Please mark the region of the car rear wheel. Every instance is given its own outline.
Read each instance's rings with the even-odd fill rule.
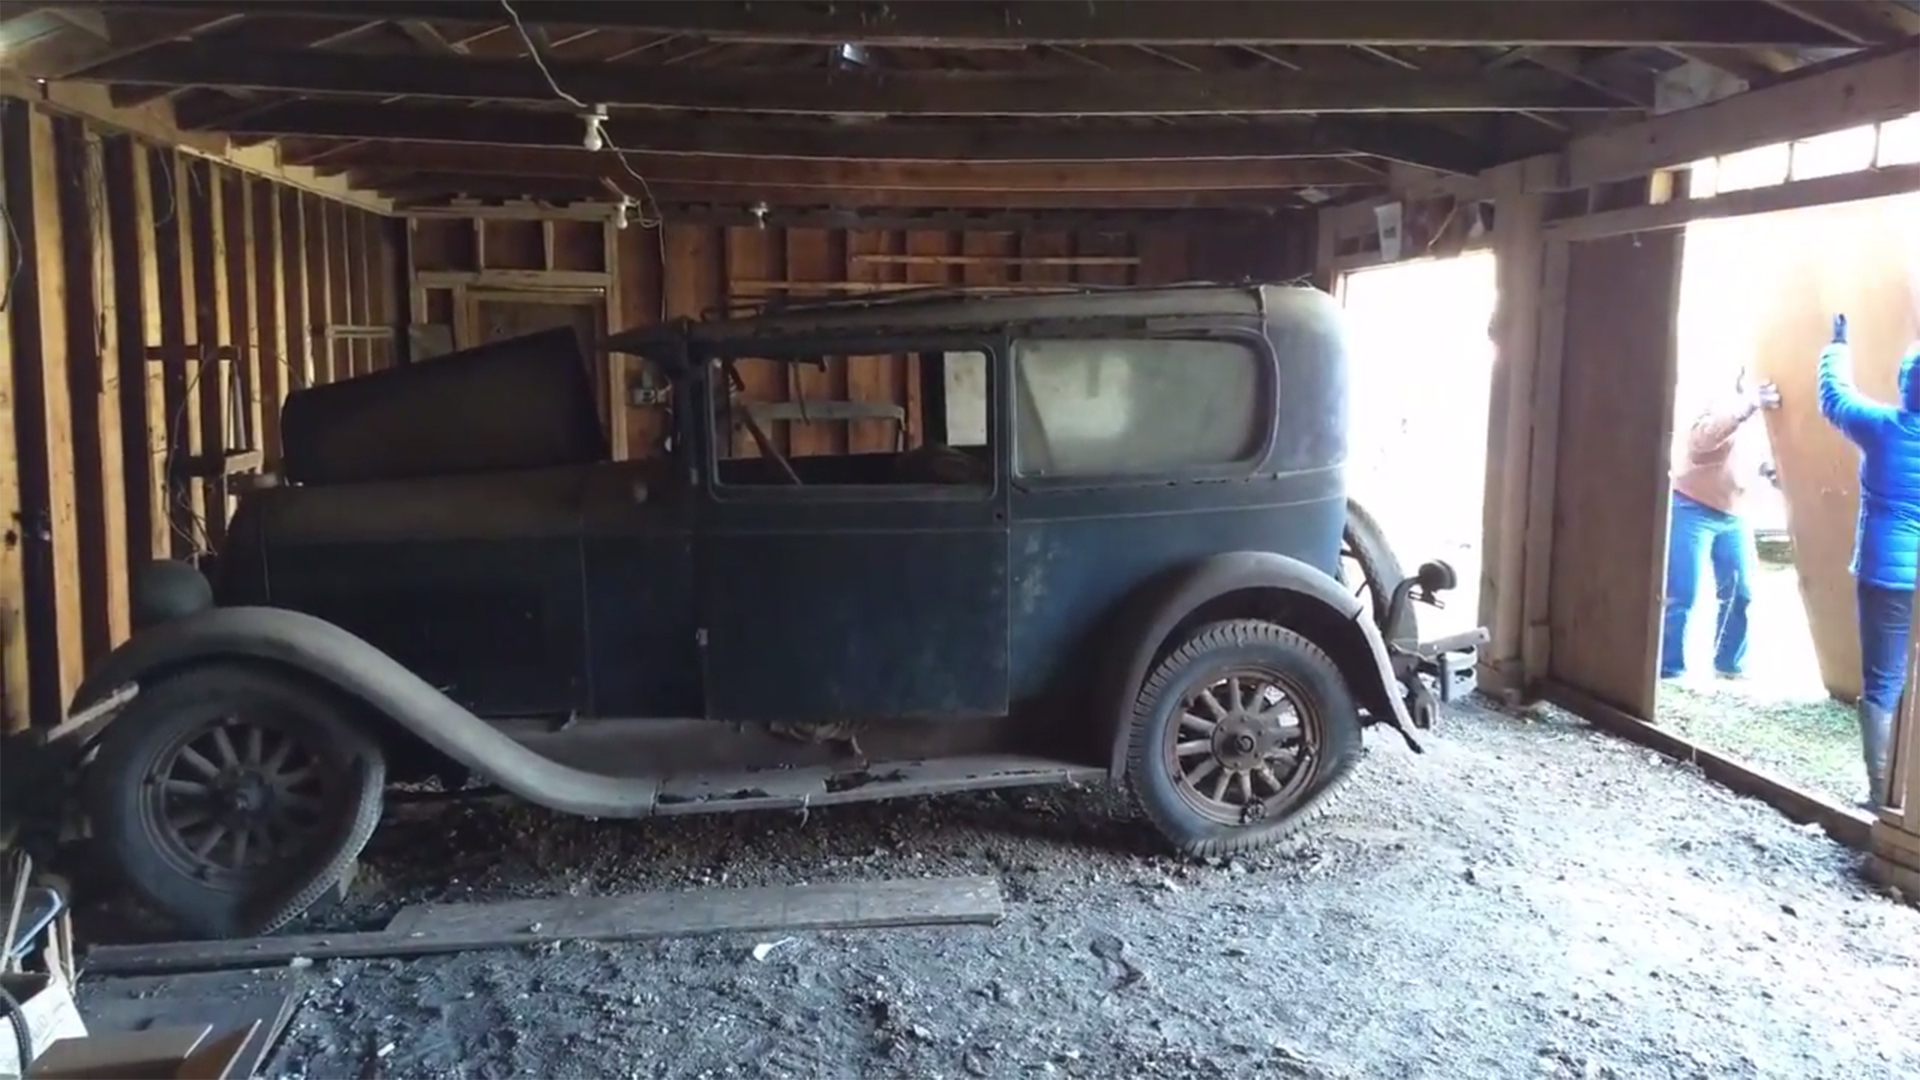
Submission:
[[[351,705],[295,676],[246,664],[213,664],[180,671],[148,686],[102,734],[98,756],[88,771],[86,797],[98,852],[132,892],[187,934],[204,939],[270,933],[298,915],[341,879],[377,825],[385,779],[382,751],[356,724]]]
[[[1184,853],[1207,858],[1271,844],[1312,818],[1350,773],[1362,750],[1358,710],[1338,668],[1321,648],[1294,631],[1260,620],[1232,620],[1202,626],[1161,661],[1144,683],[1136,700],[1129,743],[1128,783],[1143,812],[1168,841]]]

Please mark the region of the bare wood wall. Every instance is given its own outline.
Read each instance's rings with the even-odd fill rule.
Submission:
[[[421,219],[411,222],[416,310],[421,321],[452,327],[456,345],[475,344],[482,332],[476,310],[483,297],[506,302],[598,304],[596,319],[612,329],[751,310],[772,298],[807,300],[927,286],[998,287],[1079,283],[1125,285],[1204,280],[1287,280],[1311,273],[1314,255],[1311,218],[1274,219],[1248,227],[1196,214],[1191,226],[1115,232],[954,230],[668,225],[663,229],[619,228],[578,221]],[[855,357],[793,371],[751,362],[741,365],[746,397],[757,401],[830,400],[891,403],[914,413],[904,357]],[[612,400],[610,431],[617,455],[647,455],[664,435],[665,410],[633,403],[629,390],[649,379],[645,372],[618,362],[597,368],[603,406]],[[769,434],[782,451],[806,454],[867,450],[877,424],[854,422],[777,423]],[[743,456],[758,452],[744,435],[733,449]]]
[[[56,722],[85,669],[128,634],[130,573],[151,558],[187,556],[219,541],[232,488],[277,459],[278,404],[290,388],[343,378],[393,363],[395,346],[371,328],[405,322],[396,232],[377,216],[196,158],[95,130],[13,98],[0,98],[0,163],[7,227],[0,227],[0,282],[5,330],[0,339],[0,729]]]

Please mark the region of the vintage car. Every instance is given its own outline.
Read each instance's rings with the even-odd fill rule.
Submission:
[[[89,842],[129,888],[191,935],[229,936],[277,929],[339,881],[373,831],[389,783],[490,786],[559,812],[608,818],[808,807],[1007,786],[1104,780],[1124,783],[1173,849],[1205,857],[1269,844],[1313,815],[1357,765],[1364,726],[1388,725],[1413,742],[1443,701],[1471,689],[1477,633],[1421,645],[1411,605],[1455,584],[1441,562],[1404,579],[1373,521],[1350,504],[1344,484],[1348,366],[1339,308],[1307,287],[1191,286],[990,296],[891,296],[657,325],[598,343],[640,373],[633,393],[669,420],[657,444],[633,460],[608,460],[600,370],[563,329],[294,393],[284,406],[279,482],[245,494],[212,561],[156,564],[136,583],[136,633],[88,676],[69,713]],[[750,381],[802,391],[748,400]]]

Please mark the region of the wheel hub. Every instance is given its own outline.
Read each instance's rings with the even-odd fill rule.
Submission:
[[[1219,722],[1215,733],[1213,753],[1222,766],[1234,772],[1245,772],[1260,766],[1271,740],[1263,725],[1242,711],[1237,711]]]

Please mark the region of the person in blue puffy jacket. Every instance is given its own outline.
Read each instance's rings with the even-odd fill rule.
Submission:
[[[1822,415],[1860,449],[1859,488],[1860,509],[1852,571],[1856,579],[1863,686],[1858,711],[1871,805],[1886,804],[1894,717],[1904,686],[1909,632],[1920,547],[1920,341],[1909,347],[1897,370],[1898,404],[1885,404],[1862,395],[1853,384],[1846,316],[1834,316],[1831,343],[1820,353],[1817,388]]]

